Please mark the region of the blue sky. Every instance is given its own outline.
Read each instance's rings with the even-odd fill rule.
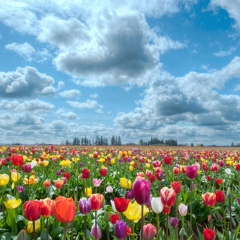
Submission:
[[[107,137],[109,141],[113,135],[121,136],[123,143],[133,142],[138,143],[140,139],[148,140],[152,137],[163,139],[176,139],[179,144],[229,145],[239,143],[240,123],[240,0],[212,0],[208,1],[188,0],[164,0],[143,1],[126,0],[120,1],[45,0],[32,1],[28,0],[9,0],[0,2],[0,143],[8,143],[19,142],[23,144],[47,143],[60,144],[75,137],[87,137],[93,140],[97,135]]]

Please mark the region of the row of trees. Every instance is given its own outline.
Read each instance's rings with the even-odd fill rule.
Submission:
[[[65,143],[65,145],[73,145],[75,146],[80,145],[84,146],[93,145],[100,146],[109,145],[108,142],[108,139],[106,137],[100,136],[97,135],[95,139],[90,139],[86,137],[87,136],[81,138],[81,139],[77,137],[74,137],[73,141],[66,140]],[[113,135],[111,139],[111,143],[110,145],[117,146],[118,146],[122,145],[121,138],[120,136],[115,136]]]
[[[143,141],[142,138],[139,142],[139,145],[161,145],[174,146],[178,146],[178,144],[177,140],[171,139],[167,140],[161,139],[161,140],[156,137],[153,138],[152,136],[151,139],[148,141]]]
[[[86,137],[87,136],[81,138],[75,137],[74,138],[72,141],[66,140],[65,145],[73,145],[75,146],[80,145],[85,146],[92,145],[101,146],[108,145],[117,146],[121,146],[122,144],[121,137],[119,136],[112,136],[109,144],[108,140],[106,137],[100,136],[97,135],[95,139],[90,139]],[[161,140],[156,137],[151,137],[151,139],[147,141],[142,140],[142,138],[139,142],[139,145],[163,145],[174,146],[178,146],[177,140],[171,139],[167,140],[161,139]]]

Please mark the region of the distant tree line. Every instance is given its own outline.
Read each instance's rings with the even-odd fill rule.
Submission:
[[[76,146],[79,145],[86,146],[90,145],[103,146],[109,145],[108,140],[106,137],[100,136],[97,135],[95,139],[90,139],[86,137],[87,136],[81,138],[75,137],[74,138],[72,141],[67,140],[65,141],[65,145],[72,145]],[[114,136],[114,134],[111,138],[111,142],[110,145],[117,146],[118,146],[122,145],[121,138],[120,136]]]
[[[163,140],[165,139],[159,139],[156,137],[150,137],[152,138],[148,141],[145,141],[141,139],[139,142],[139,145],[161,145],[174,146],[178,146],[177,140],[173,139]]]

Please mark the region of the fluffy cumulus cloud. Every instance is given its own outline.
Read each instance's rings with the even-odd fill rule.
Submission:
[[[76,84],[91,86],[122,85],[146,85],[152,78],[154,70],[160,68],[159,61],[160,53],[164,53],[170,49],[177,49],[185,47],[185,44],[173,40],[168,36],[157,36],[153,29],[150,29],[146,21],[146,16],[153,17],[159,17],[180,11],[182,5],[188,6],[196,2],[189,0],[183,2],[179,1],[154,1],[150,4],[146,1],[142,1],[138,4],[134,1],[124,1],[120,3],[109,1],[106,8],[106,3],[100,3],[97,1],[92,1],[91,6],[85,1],[71,1],[52,1],[47,7],[43,4],[39,9],[39,3],[31,4],[26,0],[17,4],[10,0],[0,11],[0,16],[5,24],[22,33],[27,33],[35,36],[40,42],[48,44],[57,51],[55,52],[54,63],[57,69],[68,74],[75,79]],[[15,43],[6,45],[6,49],[14,51],[28,60],[32,60],[36,54],[36,50],[28,43],[19,44]],[[47,50],[38,52],[38,54],[48,54]],[[20,18],[16,25],[15,18]],[[6,12],[11,13],[11,19]],[[50,13],[54,9],[55,14]],[[46,12],[50,14],[40,14]]]
[[[240,31],[240,18],[239,14],[240,10],[240,5],[239,1],[233,0],[211,0],[210,3],[210,7],[215,8],[221,8],[227,11],[231,18],[235,20],[235,27],[237,27]]]
[[[17,68],[15,72],[0,72],[0,97],[7,98],[31,97],[38,95],[54,94],[55,89],[53,87],[54,82],[53,78],[50,77],[45,74],[38,72],[36,68],[31,67],[19,68],[21,67]]]
[[[62,92],[59,92],[59,94],[61,97],[68,98],[78,98],[80,96],[81,92],[79,90],[73,89],[71,90],[66,90]]]
[[[0,101],[0,108],[4,109],[2,110],[7,110],[23,112],[47,112],[51,111],[54,107],[54,105],[53,104],[42,101],[35,99],[37,100],[22,101],[22,102],[14,100],[13,101],[3,100]]]
[[[102,108],[101,104],[100,106],[99,103],[95,100],[91,100],[87,99],[85,102],[73,101],[67,101],[67,102],[71,107],[81,109],[91,109]]]
[[[236,129],[232,127],[237,125],[240,118],[240,95],[223,95],[219,92],[231,78],[239,78],[240,74],[240,58],[236,57],[226,66],[219,70],[212,71],[209,73],[202,73],[192,72],[180,78],[175,78],[171,76],[167,78],[158,80],[152,83],[150,87],[145,92],[144,98],[138,102],[138,106],[133,112],[125,113],[120,113],[115,120],[115,124],[124,128],[138,130],[144,128],[149,131],[155,131],[162,135],[171,136],[171,129],[176,133],[174,129],[178,128],[178,134],[180,138],[184,139],[187,131],[191,131],[190,135],[195,133],[200,139],[201,131],[214,138],[214,135],[224,134],[224,132],[231,128]]]

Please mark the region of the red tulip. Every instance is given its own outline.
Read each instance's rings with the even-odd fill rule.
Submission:
[[[202,199],[205,205],[211,207],[213,207],[216,203],[216,194],[214,193],[210,193],[208,192],[202,195]]]
[[[68,181],[70,177],[70,173],[69,172],[65,172],[63,175],[63,177],[65,177]]]
[[[86,169],[83,169],[81,174],[81,178],[85,180],[86,179],[90,178],[90,170]]]
[[[21,166],[25,163],[24,162],[23,156],[17,155],[13,155],[12,158],[12,164],[15,166]]]
[[[206,173],[208,170],[208,164],[205,162],[203,162],[202,164],[202,168]]]
[[[172,207],[174,205],[176,198],[176,193],[173,188],[163,187],[160,191],[160,196],[163,206],[168,207]]]
[[[172,162],[173,160],[170,156],[166,156],[163,160],[166,165],[172,165]]]
[[[219,190],[217,191],[215,191],[216,197],[216,201],[219,203],[223,203],[225,200],[225,196],[224,192],[223,192]]]
[[[205,228],[203,232],[203,234],[204,240],[214,240],[215,234],[215,233],[212,229],[206,228]]]
[[[68,223],[72,222],[75,216],[76,212],[76,206],[74,200],[71,198],[66,198],[62,196],[58,196],[54,201],[53,212],[55,217],[58,222],[63,223]]]
[[[48,198],[46,198],[40,201],[42,201],[42,206],[41,215],[44,217],[48,217],[53,215],[53,211],[54,201]]]
[[[173,173],[174,175],[178,175],[180,173],[180,169],[178,167],[174,167],[173,169]]]
[[[103,168],[99,170],[100,175],[103,177],[105,177],[107,175],[108,169],[107,168]]]
[[[216,179],[216,184],[221,185],[223,183],[223,179]]]
[[[186,173],[186,175],[189,177],[187,178],[194,179],[197,177],[197,170],[198,170],[197,166],[193,165],[194,166],[187,166]]]
[[[31,200],[26,202],[25,202],[23,207],[24,209],[24,214],[27,220],[31,221],[35,221],[39,219],[41,217],[42,205],[42,201],[36,200]]]
[[[90,198],[89,199],[90,204],[92,212],[93,211],[99,211],[97,210],[101,209],[104,199],[104,196],[101,194],[92,194]]]
[[[177,194],[181,192],[181,186],[182,186],[180,182],[176,181],[175,181],[171,183],[171,186]]]
[[[218,165],[214,163],[214,164],[211,165],[211,171],[214,172],[218,172],[219,168],[219,165]]]
[[[123,197],[119,198],[114,198],[114,203],[115,207],[118,212],[122,212],[126,211],[131,200],[127,199]]]
[[[134,197],[136,201],[139,205],[144,205],[148,203],[149,203],[150,199],[150,182],[146,180],[142,179],[138,179],[134,181],[132,188]]]
[[[238,171],[240,171],[240,163],[238,163],[235,165],[235,169]]]
[[[121,219],[120,218],[119,214],[112,214],[109,219],[112,224],[116,224],[117,221]]]
[[[163,214],[168,215],[171,213],[171,207],[165,206],[163,206],[163,212],[162,210]]]

